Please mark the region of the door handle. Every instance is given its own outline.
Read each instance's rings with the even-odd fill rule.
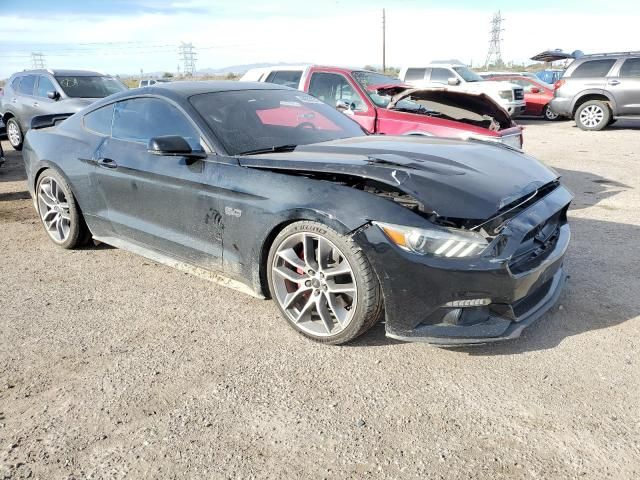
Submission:
[[[616,80],[609,80],[608,84],[611,85],[616,85],[620,84],[620,81]]]
[[[39,105],[39,103],[38,102],[34,102],[33,105],[33,107],[38,107]]]
[[[110,168],[112,169],[117,168],[117,163],[113,160],[109,158],[101,158],[97,160],[98,165],[106,168]]]

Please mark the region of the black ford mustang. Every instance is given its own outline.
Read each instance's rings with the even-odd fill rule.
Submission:
[[[311,96],[279,85],[225,82],[180,82],[113,94],[52,127],[55,119],[35,118],[23,149],[29,187],[48,236],[63,248],[74,248],[92,238],[239,288],[260,297],[273,297],[289,325],[312,339],[337,345],[355,338],[384,317],[388,337],[442,344],[481,343],[515,337],[554,304],[564,284],[563,258],[570,238],[566,212],[573,195],[559,183],[557,175],[534,159],[508,147],[477,142],[419,137],[366,136],[355,122]]]

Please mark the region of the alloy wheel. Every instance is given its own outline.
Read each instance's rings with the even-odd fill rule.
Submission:
[[[605,113],[602,107],[595,105],[589,105],[583,109],[580,113],[580,121],[585,127],[592,128],[596,127],[603,121]]]
[[[558,118],[558,114],[554,113],[548,106],[545,108],[544,115],[547,120],[555,120]]]
[[[62,243],[68,238],[71,228],[71,219],[69,209],[69,205],[64,192],[53,178],[47,177],[40,182],[37,194],[38,209],[45,228],[52,239],[58,243]]]
[[[19,127],[14,121],[10,121],[6,127],[7,136],[11,145],[15,147],[21,144],[21,133]]]
[[[279,246],[274,257],[271,272],[275,298],[290,320],[299,328],[310,335],[323,337],[336,335],[345,329],[352,320],[357,302],[357,288],[353,270],[345,256],[335,244],[319,234],[305,232],[295,234],[285,239]]]

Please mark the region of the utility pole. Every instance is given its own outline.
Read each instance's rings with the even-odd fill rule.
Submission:
[[[183,64],[183,72],[185,76],[195,76],[196,70],[195,62],[196,56],[195,48],[192,43],[187,43],[183,42],[178,46],[179,58]]]
[[[46,66],[45,58],[43,53],[37,52],[32,52],[31,54],[32,68],[35,69],[44,69]]]
[[[386,15],[384,7],[382,10],[382,67],[383,73],[386,72]]]
[[[489,48],[485,64],[485,69],[490,65],[492,60],[494,65],[499,66],[503,64],[501,53],[501,46],[502,40],[501,35],[504,30],[502,27],[503,18],[500,11],[499,11],[493,15],[491,22]]]

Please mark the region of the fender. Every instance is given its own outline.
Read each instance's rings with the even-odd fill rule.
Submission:
[[[617,109],[617,105],[615,100],[613,96],[608,91],[601,89],[588,89],[583,91],[578,94],[574,95],[574,98],[571,104],[571,113],[575,114],[576,105],[587,95],[600,95],[606,97],[611,104],[614,113]]]

